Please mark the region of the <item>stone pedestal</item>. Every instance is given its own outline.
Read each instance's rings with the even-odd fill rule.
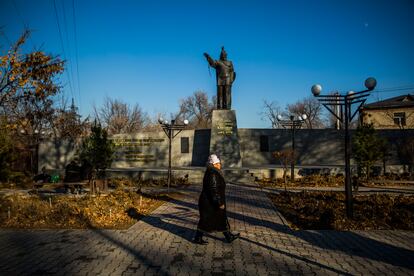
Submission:
[[[223,168],[240,168],[242,165],[240,151],[240,147],[237,126],[236,115],[234,110],[213,110],[212,117],[212,123],[210,145],[210,154],[214,153],[218,155],[222,162]]]

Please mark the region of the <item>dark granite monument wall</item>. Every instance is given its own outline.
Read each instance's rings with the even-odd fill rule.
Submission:
[[[295,139],[296,143],[296,149],[298,157],[297,164],[307,166],[323,165],[330,166],[340,166],[344,164],[344,136],[342,130],[326,129],[301,129],[296,131]],[[243,167],[256,166],[264,166],[273,164],[277,164],[276,160],[272,157],[271,153],[275,151],[279,151],[283,149],[289,149],[291,146],[291,133],[289,129],[239,129],[241,152],[243,163]],[[400,165],[401,163],[398,157],[397,150],[397,141],[401,134],[401,130],[378,130],[378,134],[387,138],[390,145],[390,155],[387,160],[387,165]],[[260,152],[260,136],[267,137],[269,147],[268,151]],[[408,130],[404,131],[408,135],[414,136],[414,131]],[[351,130],[351,139],[354,132],[355,131]]]
[[[64,170],[65,166],[71,161],[75,158],[76,149],[79,144],[79,141],[75,141],[58,139],[52,139],[48,140],[44,140],[40,143],[39,147],[38,158],[38,167],[40,171],[42,167],[51,170]]]
[[[137,134],[121,134],[110,137],[114,143],[115,147],[114,159],[111,168],[164,168],[168,166],[168,139],[163,131],[153,132],[145,132]],[[184,130],[173,139],[172,148],[172,167],[191,166],[204,166],[208,156],[210,134],[210,130]],[[80,142],[63,141],[58,139],[54,140],[43,141],[39,147],[39,170],[43,166],[50,170],[63,170],[66,164],[67,164],[76,157],[76,150]],[[188,148],[186,152],[181,152],[186,149],[181,148],[182,138],[188,139]]]
[[[210,129],[199,129],[194,131],[193,143],[192,158],[191,166],[195,166],[200,167],[205,166],[207,160],[209,155],[210,143],[211,133]]]
[[[295,140],[296,142],[296,149],[298,157],[298,165],[343,165],[343,143],[342,134],[335,130],[324,130],[296,130]],[[284,149],[290,149],[291,145],[291,134],[290,130],[280,129],[239,129],[242,153],[243,166],[264,166],[272,164],[278,164],[272,154],[272,152]],[[260,143],[261,135],[264,139],[268,138],[268,150],[260,152]]]
[[[242,163],[241,157],[238,131],[236,118],[236,114],[234,110],[213,110],[212,119],[212,124],[210,144],[210,152],[218,155],[221,160],[222,164],[224,168],[234,168],[241,167]]]
[[[132,135],[117,135],[112,137],[117,145],[117,153],[111,168],[166,168],[168,164],[168,140],[164,133],[160,131],[143,133]],[[343,166],[343,135],[342,131],[327,129],[312,130],[306,129],[296,130],[296,149],[298,153],[298,165],[311,166],[325,165],[330,166]],[[291,148],[291,136],[289,130],[281,129],[238,129],[240,152],[243,167],[273,166],[277,163],[271,153],[278,150]],[[204,167],[211,148],[210,142],[211,130],[207,129],[200,130],[184,130],[173,141],[172,163],[174,167],[187,167],[191,166]],[[39,169],[44,166],[49,170],[53,169],[60,170],[75,157],[76,143],[59,139],[44,141],[39,146]],[[401,165],[397,152],[397,141],[401,134],[400,130],[380,130],[379,134],[387,138],[391,145],[391,154],[387,161],[387,165]],[[181,138],[188,138],[188,152],[182,153]],[[218,145],[225,146],[230,144],[222,140]],[[414,136],[414,131],[406,130],[407,135]],[[224,154],[221,158],[227,158]]]

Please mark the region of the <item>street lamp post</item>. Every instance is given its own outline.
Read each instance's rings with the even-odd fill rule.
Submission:
[[[171,181],[172,172],[171,168],[172,158],[171,160],[172,152],[172,140],[189,124],[188,120],[184,120],[183,123],[185,124],[180,124],[176,123],[176,120],[171,120],[169,123],[168,120],[164,120],[160,117],[158,121],[168,138],[169,142],[168,155],[168,176],[167,180],[168,186],[168,193],[169,193]],[[176,131],[175,133],[173,132]]]
[[[289,116],[289,119],[283,119],[280,113],[277,117],[277,119],[281,125],[285,128],[289,128],[291,129],[292,149],[291,170],[291,180],[294,181],[295,177],[294,171],[295,167],[295,158],[296,160],[295,151],[295,131],[296,129],[300,129],[303,123],[307,118],[307,114],[304,114],[296,119],[293,115]]]
[[[370,92],[375,88],[377,83],[375,78],[367,78],[365,82],[365,87],[368,89],[357,92],[350,91],[344,95],[339,94],[331,95],[320,95],[322,89],[321,85],[317,84],[313,85],[311,89],[313,94],[322,104],[334,116],[343,124],[345,137],[344,141],[345,155],[345,186],[346,208],[346,214],[348,218],[353,218],[353,202],[351,181],[350,158],[351,152],[350,145],[349,124],[358,112],[365,102]],[[332,107],[339,107],[340,113],[338,114],[332,110]],[[352,114],[352,104],[358,104],[356,108]]]

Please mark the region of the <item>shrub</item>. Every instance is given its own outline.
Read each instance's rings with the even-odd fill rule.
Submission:
[[[112,141],[108,139],[107,132],[95,121],[94,125],[91,128],[91,132],[90,136],[85,139],[82,144],[80,150],[80,156],[81,160],[86,160],[92,167],[94,173],[97,178],[104,178],[106,169],[111,165],[113,157],[114,149]]]
[[[383,159],[384,154],[384,150],[386,143],[384,138],[378,136],[372,124],[363,124],[357,128],[355,135],[352,140],[353,144],[352,150],[353,156],[357,163],[364,172],[367,180],[370,175],[371,169],[375,162]]]

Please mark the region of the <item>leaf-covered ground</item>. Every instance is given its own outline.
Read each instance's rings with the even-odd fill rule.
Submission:
[[[82,197],[78,197],[71,195],[67,195],[47,197],[42,197],[35,195],[23,197],[18,195],[4,197],[0,198],[0,226],[6,228],[104,228],[123,229],[127,228],[135,223],[137,219],[148,214],[165,202],[171,198],[165,195],[148,195],[120,189],[106,195],[91,197],[87,195]]]
[[[289,222],[291,227],[295,229],[324,229],[347,230],[394,229],[414,230],[414,196],[393,195],[383,194],[360,195],[354,196],[354,219],[347,219],[345,215],[345,196],[343,192],[282,192],[279,194],[269,194],[270,198],[277,208]]]
[[[296,178],[293,182],[288,179],[286,185],[283,180],[284,179],[279,178],[275,179],[266,178],[260,179],[255,182],[260,185],[266,187],[285,187],[289,188],[298,187],[344,187],[344,176],[340,175],[335,176],[333,175],[311,175],[298,178]],[[409,176],[404,177],[391,175],[392,176],[383,176],[373,177],[366,181],[364,178],[359,179],[359,186],[365,186],[369,187],[376,186],[413,186],[413,180],[410,180]]]
[[[282,178],[272,179],[266,178],[257,180],[257,183],[262,186],[266,186],[284,187],[284,186],[289,187],[301,187],[305,186],[310,187],[340,187],[344,185],[344,176],[333,176],[315,175],[312,175],[298,178],[293,181],[291,181],[288,179],[286,185],[284,182]]]

